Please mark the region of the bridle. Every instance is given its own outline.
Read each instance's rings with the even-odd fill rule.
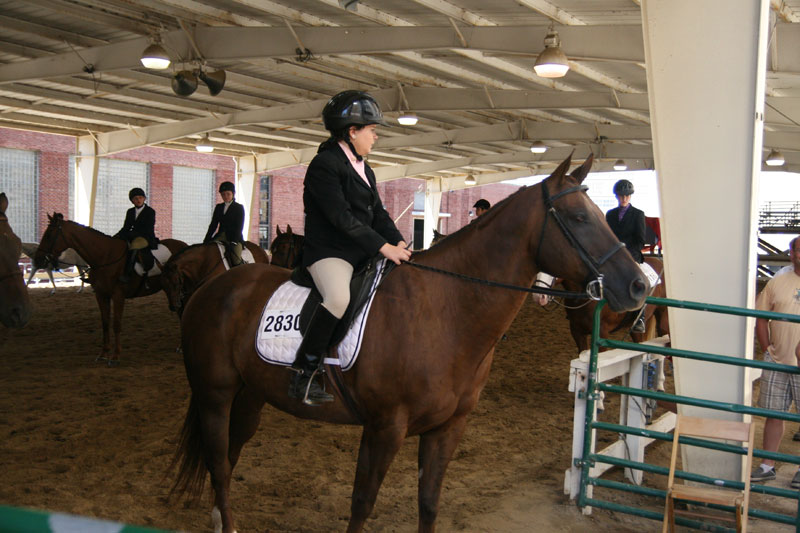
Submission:
[[[294,265],[292,264],[296,260],[295,247],[296,246],[294,237],[289,238],[289,248],[286,257],[287,263],[286,268],[292,269]],[[273,259],[275,256],[275,252],[273,252],[271,246],[270,252]]]
[[[0,274],[0,282],[4,281],[9,278],[19,275],[20,277],[24,277],[22,271],[17,268],[14,271],[3,274]],[[8,217],[4,214],[0,213],[0,222],[4,222],[8,223]]]
[[[59,256],[53,254],[53,249],[54,249],[59,237],[64,238],[65,244],[69,244],[63,234],[63,227],[64,219],[59,217],[54,219],[50,224],[56,223],[56,234],[52,241],[49,252],[47,251],[43,251],[45,261],[53,265],[65,264],[71,266],[77,266],[77,265],[59,261]],[[89,269],[93,269],[96,270],[100,268],[116,264],[122,260],[127,256],[128,251],[127,245],[121,256],[115,260],[101,265],[89,265]]]
[[[597,260],[592,256],[569,229],[553,204],[554,201],[570,193],[587,191],[588,187],[584,185],[580,185],[565,189],[550,197],[545,181],[541,182],[543,198],[546,209],[545,220],[543,224],[536,252],[536,263],[539,264],[540,254],[548,219],[551,214],[570,244],[578,253],[581,259],[594,277],[588,276],[585,293],[558,290],[536,286],[532,287],[523,287],[505,283],[476,278],[405,260],[404,263],[419,269],[431,271],[447,275],[475,283],[525,292],[545,294],[556,297],[573,298],[587,298],[598,301],[603,299],[603,274],[599,272],[600,267],[626,245],[620,242]]]
[[[551,215],[572,247],[576,250],[583,263],[591,273],[586,285],[586,292],[592,300],[601,300],[603,296],[603,280],[604,276],[599,269],[615,254],[625,247],[624,243],[619,242],[598,259],[594,258],[571,231],[553,204],[557,199],[574,192],[585,192],[589,187],[585,185],[579,185],[562,190],[551,197],[545,180],[541,182],[542,196],[546,209],[546,213],[539,240],[536,253],[536,263],[540,265],[540,255],[548,220]]]

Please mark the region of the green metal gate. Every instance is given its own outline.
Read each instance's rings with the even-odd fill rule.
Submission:
[[[587,387],[587,404],[582,458],[575,459],[575,465],[581,468],[581,486],[578,502],[579,507],[591,506],[662,521],[663,513],[619,504],[586,496],[589,485],[665,499],[667,493],[662,490],[593,477],[589,475],[590,468],[599,462],[666,476],[669,472],[668,468],[590,452],[595,430],[604,430],[622,434],[630,434],[672,442],[672,434],[594,420],[594,404],[600,390],[718,410],[800,422],[800,414],[775,411],[739,404],[721,402],[597,382],[598,347],[618,348],[737,366],[774,370],[800,375],[800,368],[791,366],[708,353],[674,349],[599,338],[600,312],[607,303],[604,299],[597,306],[595,311]],[[800,316],[695,302],[653,297],[647,297],[647,304],[734,315],[800,323]],[[792,516],[752,508],[748,511],[750,517],[792,525],[800,533],[800,509]],[[745,484],[736,480],[723,480],[683,471],[676,471],[676,478],[742,490]],[[679,443],[745,455],[747,450],[741,447],[702,439],[682,437]],[[751,484],[751,493],[760,493],[793,500],[800,505],[800,491]],[[776,453],[754,448],[753,457],[772,459],[800,465],[800,456]],[[729,528],[676,516],[676,524],[711,531],[734,531]],[[733,512],[733,507],[714,507],[721,510]]]

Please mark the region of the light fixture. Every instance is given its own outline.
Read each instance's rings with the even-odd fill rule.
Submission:
[[[785,163],[785,159],[779,150],[772,149],[765,160],[766,165],[771,166],[780,166]]]
[[[214,151],[214,146],[210,142],[208,132],[201,137],[201,139],[196,143],[195,147],[198,152],[205,153],[210,153]]]
[[[624,160],[620,159],[618,159],[613,165],[613,169],[616,171],[620,171],[627,170],[627,165]]]
[[[194,72],[189,70],[184,70],[174,73],[171,84],[173,91],[178,95],[184,97],[188,96],[194,93],[198,85],[198,79]]]
[[[530,147],[530,151],[533,153],[539,154],[544,153],[547,151],[548,147],[541,141],[537,140],[532,143]]]
[[[147,68],[161,70],[168,68],[171,62],[171,61],[165,49],[163,48],[158,40],[154,40],[151,44],[146,47],[140,58],[142,65]]]
[[[226,72],[222,69],[215,71],[206,72],[201,69],[197,74],[197,77],[207,85],[211,96],[215,96],[219,94],[225,85],[226,77]]]
[[[466,178],[464,184],[467,185],[476,185],[477,181],[473,174],[469,174]]]
[[[357,9],[358,4],[358,0],[338,0],[339,6],[343,9],[355,12]]]
[[[539,55],[534,65],[535,72],[538,76],[548,78],[557,78],[565,76],[570,67],[566,54],[562,51],[558,34],[553,28],[552,23],[544,40],[545,48]]]
[[[397,120],[399,124],[406,126],[412,126],[418,123],[418,117],[413,113],[404,113],[399,116]]]

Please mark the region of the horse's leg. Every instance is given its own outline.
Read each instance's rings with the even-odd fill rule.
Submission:
[[[418,491],[419,520],[418,531],[422,533],[433,533],[438,512],[438,506],[442,484],[447,467],[466,427],[466,416],[460,416],[451,420],[446,424],[424,434],[420,436],[418,459],[420,477]]]
[[[245,386],[236,396],[232,405],[229,438],[229,447],[228,456],[232,471],[238,461],[241,450],[244,445],[257,431],[261,418],[261,414],[265,401],[261,394]]]
[[[351,505],[351,516],[346,533],[357,533],[361,532],[366,521],[373,509],[379,488],[390,465],[401,445],[405,436],[405,427],[392,426],[378,430],[365,427],[362,436],[359,452]]]
[[[77,266],[76,266],[81,282],[81,284],[77,292],[78,293],[82,292],[85,283],[84,280],[85,279],[83,267]]]
[[[209,472],[214,494],[214,508],[212,512],[212,517],[215,522],[215,533],[234,533],[233,519],[229,496],[229,491],[232,468],[232,464],[229,458],[230,449],[231,415],[231,408],[236,393],[235,389],[215,389],[212,394],[208,394],[200,401],[203,453],[206,466]],[[238,460],[238,454],[241,449],[242,441],[236,454]]]
[[[35,275],[38,270],[37,268],[32,267],[30,273],[26,282],[26,286],[29,286],[31,281]]]
[[[50,293],[50,295],[51,295],[55,294],[56,290],[56,285],[54,279],[53,272],[52,268],[47,267],[46,271],[47,273],[51,282],[52,287],[53,287]]]
[[[110,312],[110,298],[95,291],[96,300],[100,309],[101,316],[102,334],[103,339],[101,352],[96,361],[109,359],[108,358],[111,349],[109,332]]]
[[[118,288],[112,295],[113,309],[114,350],[114,351],[109,360],[109,366],[119,364],[119,361],[121,353],[121,325],[124,308],[125,300],[122,290]]]

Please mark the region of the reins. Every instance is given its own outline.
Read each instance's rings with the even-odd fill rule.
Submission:
[[[593,275],[594,279],[588,280],[585,292],[575,292],[535,286],[531,287],[524,287],[511,284],[478,278],[408,261],[403,262],[422,270],[426,270],[446,275],[474,283],[523,292],[543,294],[555,297],[597,300],[603,299],[603,274],[599,271],[600,267],[626,245],[620,242],[598,259],[594,258],[585,248],[570,230],[555,208],[553,202],[561,197],[574,192],[583,192],[589,188],[585,185],[579,185],[565,189],[550,197],[545,181],[541,181],[543,201],[547,209],[536,252],[536,265],[540,264],[540,254],[549,215],[553,217],[564,236]]]
[[[77,264],[73,264],[59,260],[58,257],[54,257],[52,250],[54,248],[58,238],[60,236],[66,240],[63,236],[63,219],[56,227],[57,233],[53,240],[50,252],[43,252],[47,261],[52,264],[57,264],[62,263],[67,266],[78,266]],[[127,245],[121,256],[117,259],[108,263],[97,265],[89,265],[87,270],[103,268],[104,267],[113,265],[118,263],[125,258],[128,252]],[[85,281],[81,275],[80,279]]]

